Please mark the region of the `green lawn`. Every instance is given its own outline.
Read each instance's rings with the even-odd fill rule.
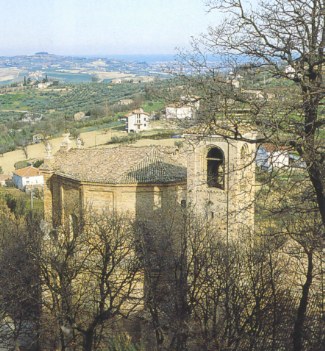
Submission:
[[[146,113],[158,112],[164,108],[164,102],[160,101],[153,101],[151,102],[147,102],[145,103],[141,106]]]

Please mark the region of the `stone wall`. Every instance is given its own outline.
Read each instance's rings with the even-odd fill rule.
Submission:
[[[123,184],[119,185],[113,184],[87,183],[48,173],[44,173],[46,180],[46,184],[44,192],[45,219],[55,225],[64,222],[63,218],[68,219],[69,214],[80,212],[83,209],[94,210],[98,212],[109,211],[115,211],[129,214],[131,218],[135,218],[139,220],[145,220],[152,219],[156,216],[169,216],[176,211],[181,209],[182,200],[186,200],[186,186],[185,182],[181,183],[159,184]]]
[[[220,238],[227,239],[237,239],[242,227],[254,229],[254,201],[255,191],[254,187],[255,179],[254,144],[248,145],[242,141],[234,140],[227,140],[219,136],[211,137],[192,138],[188,151],[187,186],[187,195],[188,206],[193,214],[213,223],[220,233]],[[224,182],[221,188],[209,186],[207,180],[208,175],[207,164],[207,155],[210,149],[217,147],[222,151],[224,158],[224,163],[223,172]],[[242,157],[243,151],[243,146],[245,149],[245,158]]]

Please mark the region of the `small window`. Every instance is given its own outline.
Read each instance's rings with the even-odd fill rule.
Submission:
[[[186,208],[186,200],[181,200],[181,206],[182,208]]]
[[[221,189],[224,189],[224,156],[223,152],[220,148],[214,147],[216,148],[212,148],[208,151],[207,158],[207,181],[208,187],[213,187]]]

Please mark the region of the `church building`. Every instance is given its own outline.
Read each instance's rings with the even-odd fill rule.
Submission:
[[[185,146],[179,149],[175,147],[149,146],[144,147],[122,146],[111,148],[72,148],[67,144],[54,156],[48,155],[42,168],[44,179],[44,194],[45,220],[55,226],[62,224],[71,219],[73,215],[80,215],[83,209],[88,207],[98,211],[115,211],[128,214],[138,220],[153,220],[158,215],[169,220],[180,215],[186,209],[188,214],[213,222],[225,240],[237,239],[243,228],[251,230],[254,228],[254,211],[255,155],[256,147],[254,142],[249,143],[243,140],[254,140],[254,133],[248,132],[238,141],[230,133],[228,138],[224,131],[211,130],[207,133],[196,128],[194,132],[189,132],[185,136]]]

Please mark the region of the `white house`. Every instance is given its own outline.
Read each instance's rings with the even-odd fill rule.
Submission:
[[[122,79],[118,78],[114,79],[112,79],[111,83],[114,84],[121,84],[122,83]]]
[[[190,97],[186,96],[182,96],[179,103],[173,104],[166,106],[166,119],[178,119],[182,120],[187,119],[194,119],[199,108],[199,97],[193,96]]]
[[[263,144],[258,148],[256,158],[256,163],[260,168],[268,171],[272,171],[273,169],[290,168],[305,168],[306,166],[305,162],[301,160],[301,158],[297,155],[293,154],[289,148],[284,146],[277,146],[273,144]]]
[[[81,121],[86,119],[90,117],[88,116],[86,116],[85,112],[80,111],[80,112],[75,113],[74,116],[74,121]]]
[[[40,173],[39,169],[32,166],[27,166],[29,167],[22,168],[14,171],[13,174],[12,180],[15,186],[21,190],[25,190],[34,187],[39,186],[43,186],[44,184],[44,178],[42,174]]]
[[[44,140],[44,135],[41,133],[40,133],[33,135],[32,139],[33,143],[33,144],[38,143],[39,143]]]
[[[40,83],[37,85],[38,89],[45,89],[52,85],[54,83],[50,82],[43,82],[45,83]]]
[[[133,132],[137,133],[138,132],[149,129],[149,118],[150,120],[149,114],[144,112],[142,108],[135,110],[126,115],[125,114],[126,124],[126,129],[128,133]]]
[[[121,105],[126,106],[131,104],[135,101],[132,99],[123,99],[119,100],[118,104]]]
[[[191,106],[186,105],[184,106],[176,104],[174,104],[166,107],[166,119],[178,119],[182,120],[187,119],[193,119],[195,115],[195,109]]]
[[[43,119],[43,115],[38,113],[31,113],[27,112],[23,117],[21,120],[23,122],[34,124],[37,122],[41,121]]]

